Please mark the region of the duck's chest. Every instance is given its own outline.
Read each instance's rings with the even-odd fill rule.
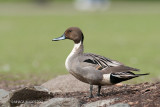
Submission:
[[[66,69],[70,72],[72,70],[76,67],[78,62],[80,62],[78,60],[78,56],[74,53],[70,53],[68,57],[66,58],[65,65]]]
[[[65,62],[65,66],[68,71],[70,71],[72,63],[72,55],[69,55],[66,60]]]
[[[74,69],[77,65],[79,56],[83,53],[83,45],[80,43],[82,42],[79,43],[74,45],[74,47],[71,52],[67,58],[65,62],[65,66],[66,68],[69,72]]]

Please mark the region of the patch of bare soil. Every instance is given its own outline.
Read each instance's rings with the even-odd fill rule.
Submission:
[[[160,82],[153,83],[149,83],[147,82],[145,83],[144,83],[132,85],[115,86],[116,85],[112,86],[106,87],[108,86],[103,87],[101,93],[102,91],[102,96],[99,96],[101,97],[96,96],[97,91],[96,87],[93,92],[93,93],[95,97],[93,98],[88,98],[89,92],[84,91],[78,92],[59,93],[51,93],[41,92],[41,94],[32,90],[34,92],[29,92],[30,89],[23,89],[12,96],[11,101],[13,101],[13,102],[21,99],[29,101],[32,100],[39,100],[44,101],[51,98],[60,98],[58,97],[68,98],[73,97],[79,99],[83,105],[84,104],[90,102],[95,102],[93,101],[108,99],[117,98],[117,99],[113,104],[120,102],[123,103],[127,103],[133,107],[160,107]],[[23,94],[26,93],[25,95]]]

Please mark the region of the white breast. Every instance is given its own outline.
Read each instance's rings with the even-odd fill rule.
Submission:
[[[72,55],[73,57],[76,53],[77,49],[81,46],[81,42],[77,44],[74,44],[74,46],[71,52],[67,58],[65,62],[65,66],[68,71],[70,71],[70,65],[72,62],[71,63],[72,59],[71,61]]]

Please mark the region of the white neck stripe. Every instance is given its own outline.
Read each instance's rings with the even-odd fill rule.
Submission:
[[[73,55],[77,52],[77,48],[78,50],[81,45],[81,40],[78,44],[74,44],[74,46],[71,52],[67,58],[65,62],[66,69],[69,71],[70,70],[69,67],[70,60]]]

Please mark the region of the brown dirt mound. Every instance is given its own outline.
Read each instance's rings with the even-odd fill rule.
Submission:
[[[13,103],[15,99],[16,101],[23,99],[28,101],[31,99],[36,99],[40,98],[41,100],[45,100],[49,98],[56,98],[61,97],[66,98],[73,97],[79,99],[83,105],[84,104],[89,102],[93,102],[99,100],[109,99],[113,98],[117,98],[116,102],[113,103],[117,103],[120,102],[127,103],[134,107],[160,107],[160,82],[154,83],[150,83],[146,82],[148,83],[144,83],[133,85],[125,85],[118,87],[114,85],[114,86],[107,87],[103,87],[101,93],[102,91],[102,96],[98,97],[95,96],[94,98],[88,98],[89,92],[87,91],[70,92],[64,93],[51,93],[49,94],[41,92],[41,95],[40,93],[38,94],[32,90],[34,92],[26,95],[28,96],[26,97],[24,96],[25,90],[28,94],[30,89],[26,90],[22,89],[24,91],[20,91],[16,93],[16,97],[13,95],[11,99]],[[94,95],[96,95],[97,89],[95,88],[93,92]],[[26,99],[22,98],[24,97],[28,99]],[[37,97],[37,95],[39,96],[41,97]]]
[[[51,93],[50,93],[43,91],[38,91],[32,88],[24,88],[20,90],[19,90],[13,94],[12,98],[11,96],[9,103],[10,101],[10,106],[12,107],[16,106],[20,106],[19,105],[27,102],[32,104],[33,103],[38,102],[42,101],[41,102],[45,101],[54,97],[55,96]]]

